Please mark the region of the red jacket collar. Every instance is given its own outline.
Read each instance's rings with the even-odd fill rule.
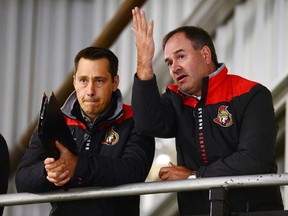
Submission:
[[[258,83],[250,81],[236,75],[228,75],[228,69],[223,63],[220,68],[217,69],[214,73],[210,74],[210,76],[203,78],[203,83],[201,99],[200,101],[206,104],[213,104],[217,103],[221,101],[224,102],[228,102],[232,100],[236,96],[238,96],[247,92],[254,86]],[[187,95],[181,92],[177,85],[173,84],[169,84],[167,89],[169,89],[177,94],[183,98],[183,103],[189,106],[196,107],[199,101],[192,96]],[[223,89],[220,92],[219,89]]]

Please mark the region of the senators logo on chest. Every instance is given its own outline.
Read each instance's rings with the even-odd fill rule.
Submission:
[[[228,110],[228,106],[222,105],[218,108],[218,114],[216,118],[214,118],[214,122],[218,124],[223,127],[228,127],[232,125],[233,123],[232,115]]]
[[[106,133],[105,138],[102,142],[102,144],[112,146],[110,145],[114,145],[118,143],[119,139],[119,135],[115,130],[114,132],[113,127],[111,127]]]

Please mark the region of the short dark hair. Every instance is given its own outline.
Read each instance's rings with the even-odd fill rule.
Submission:
[[[118,71],[118,66],[119,62],[117,56],[110,50],[105,48],[99,47],[95,47],[91,46],[83,49],[77,54],[74,60],[74,74],[77,72],[79,60],[82,58],[92,60],[100,59],[105,58],[109,61],[109,71],[111,75],[112,79],[117,75]]]
[[[187,38],[188,39],[192,42],[192,46],[193,46],[195,50],[199,50],[203,48],[204,46],[208,46],[211,52],[212,58],[212,60],[215,66],[217,67],[218,63],[217,57],[213,42],[210,36],[206,31],[201,28],[193,26],[184,26],[177,28],[170,32],[163,38],[162,43],[162,48],[164,52],[164,50],[167,42],[174,34],[183,32]]]

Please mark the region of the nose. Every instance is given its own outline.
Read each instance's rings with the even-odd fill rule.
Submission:
[[[172,73],[178,74],[181,69],[181,66],[175,62],[173,62],[172,66],[171,64],[171,69]]]
[[[95,95],[95,87],[93,83],[91,82],[90,82],[87,87],[87,95],[90,96],[90,97]]]

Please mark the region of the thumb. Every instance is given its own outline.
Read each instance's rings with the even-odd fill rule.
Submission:
[[[177,166],[174,164],[170,161],[168,164],[169,167]]]
[[[62,145],[59,141],[58,142],[56,139],[55,144],[60,153],[62,153],[66,151],[68,149],[66,147]]]

